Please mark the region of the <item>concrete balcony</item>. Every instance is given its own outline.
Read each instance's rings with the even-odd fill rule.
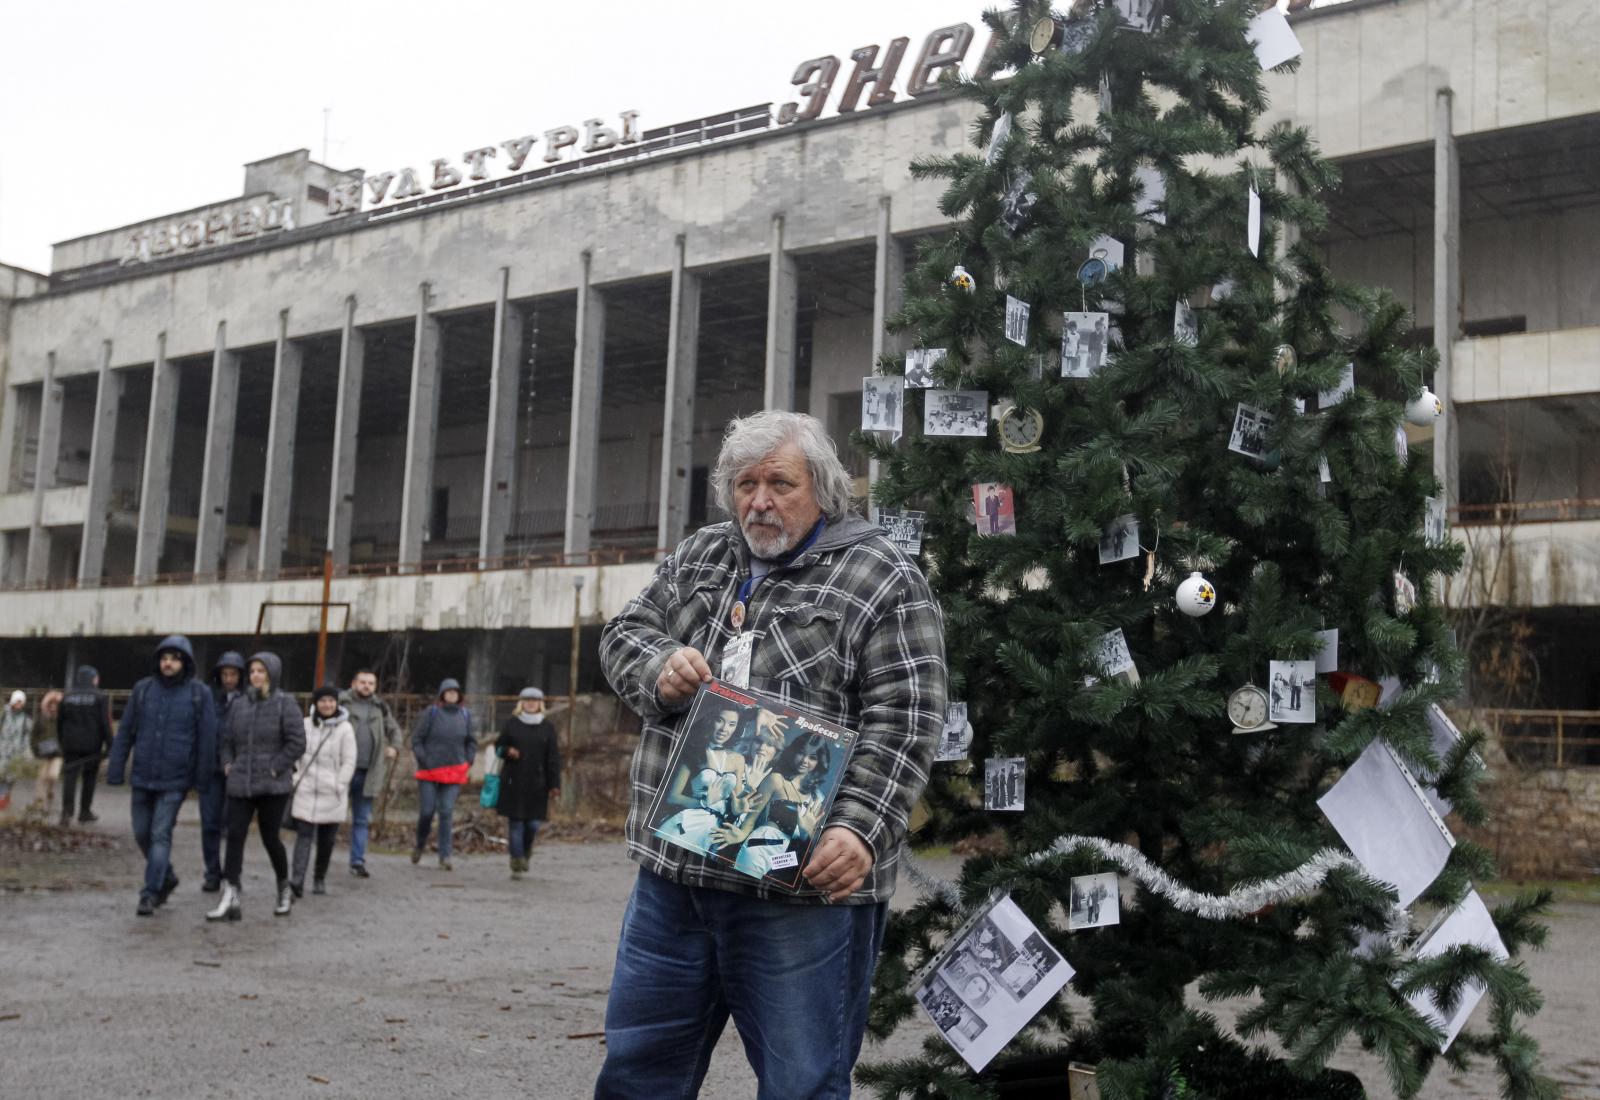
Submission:
[[[88,486],[68,486],[46,490],[43,503],[42,524],[46,527],[63,527],[83,524],[88,506]],[[31,526],[32,492],[19,492],[0,495],[0,530],[26,530]]]
[[[1468,549],[1462,571],[1446,581],[1445,594],[1450,607],[1475,608],[1490,605],[1532,609],[1543,608],[1600,606],[1600,519],[1517,521],[1508,517],[1500,521],[1455,527],[1452,535]]]
[[[1600,392],[1600,326],[1458,340],[1456,344],[1452,396],[1457,403],[1486,402],[1517,398],[1532,398]]]

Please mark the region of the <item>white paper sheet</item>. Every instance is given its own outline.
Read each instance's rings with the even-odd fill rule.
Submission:
[[[1301,55],[1303,49],[1288,22],[1285,13],[1274,6],[1262,12],[1251,21],[1246,30],[1246,37],[1251,44],[1263,70],[1270,70]]]
[[[1375,739],[1317,804],[1355,857],[1372,877],[1396,888],[1402,908],[1411,905],[1442,871],[1455,840],[1422,792],[1415,779],[1386,744]]]
[[[1480,947],[1504,962],[1510,956],[1481,897],[1474,890],[1469,892],[1459,905],[1419,942],[1413,954],[1416,959],[1434,958],[1452,947],[1470,944]],[[1447,1017],[1430,991],[1422,990],[1407,997],[1408,1001],[1419,1014],[1444,1032],[1440,1052],[1447,1050],[1468,1020],[1486,990],[1481,983],[1471,982],[1462,990],[1454,1012]]]
[[[914,979],[913,994],[947,1040],[975,1071],[981,1071],[1030,1020],[1063,988],[1076,971],[1051,945],[1009,897],[1002,897],[974,915]]]
[[[1338,671],[1339,631],[1335,628],[1316,632],[1322,645],[1315,657],[1315,672],[1320,675]]]
[[[1261,219],[1261,203],[1258,191],[1252,186],[1249,191],[1248,200],[1247,225],[1247,241],[1253,256],[1259,257],[1260,253]]]

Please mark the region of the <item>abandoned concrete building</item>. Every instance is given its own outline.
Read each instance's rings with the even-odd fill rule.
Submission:
[[[599,625],[644,583],[660,548],[710,520],[705,473],[728,417],[768,406],[811,410],[842,440],[860,422],[861,378],[895,341],[885,327],[916,241],[943,228],[937,184],[911,178],[913,157],[962,147],[973,106],[928,85],[884,103],[782,123],[773,103],[641,132],[627,116],[572,148],[488,172],[469,155],[406,184],[320,165],[302,150],[248,165],[238,198],[57,244],[49,274],[0,267],[0,654],[6,684],[58,683],[70,661],[91,660],[121,685],[144,670],[151,634],[183,630],[210,656],[260,634],[285,650],[296,686],[307,687],[324,552],[332,553],[335,649],[342,672],[404,652],[413,684],[461,675],[472,694],[514,690],[529,678],[566,691],[573,632],[580,634],[579,687],[598,687],[593,654]],[[1598,15],[1589,0],[1510,4],[1481,0],[1353,0],[1292,17],[1305,52],[1299,72],[1269,77],[1274,115],[1307,125],[1344,174],[1322,245],[1340,275],[1390,287],[1417,313],[1418,336],[1439,348],[1447,430],[1416,436],[1448,477],[1454,531],[1493,564],[1458,599],[1513,608],[1544,643],[1541,688],[1523,705],[1600,711],[1600,336],[1600,79],[1595,66]]]

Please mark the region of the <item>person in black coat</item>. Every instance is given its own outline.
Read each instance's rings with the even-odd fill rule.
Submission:
[[[99,674],[92,666],[84,665],[77,668],[73,687],[64,695],[59,712],[59,738],[63,760],[61,826],[67,826],[73,817],[77,791],[81,789],[81,802],[77,802],[78,820],[88,825],[98,820],[91,808],[99,766],[114,740],[108,697],[99,690]]]
[[[560,797],[561,765],[557,733],[545,719],[543,692],[534,686],[522,689],[516,709],[502,726],[496,752],[502,760],[497,811],[507,819],[512,878],[518,878],[528,870],[528,856],[540,825],[549,817],[549,799]]]

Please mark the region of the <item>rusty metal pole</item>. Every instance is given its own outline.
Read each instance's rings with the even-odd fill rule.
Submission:
[[[325,682],[329,607],[331,596],[331,583],[333,572],[333,554],[331,549],[324,552],[322,597],[319,612],[319,625],[315,671],[315,687],[321,687]]]

